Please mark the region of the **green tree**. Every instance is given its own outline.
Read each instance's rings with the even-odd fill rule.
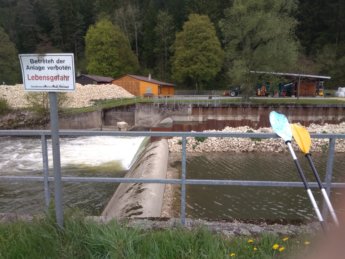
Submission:
[[[115,19],[115,24],[117,24],[125,34],[127,37],[129,41],[133,46],[132,50],[133,49],[135,49],[136,56],[139,57],[139,46],[138,48],[139,40],[139,36],[140,30],[142,26],[142,23],[140,15],[140,11],[137,5],[132,4],[128,1],[127,5],[121,7],[115,10],[114,21]]]
[[[13,42],[11,42],[8,36],[2,27],[0,27],[0,84],[4,83],[9,84],[11,84],[18,83],[19,79],[19,64],[18,60],[17,51]]]
[[[61,48],[65,51],[74,52],[76,61],[78,61],[78,58],[83,50],[83,38],[86,29],[83,18],[79,11],[79,5],[77,1],[65,0],[60,0],[59,12],[61,32],[62,38],[62,44]],[[58,29],[57,27],[54,29]]]
[[[18,2],[16,8],[16,18],[15,22],[16,40],[16,46],[20,53],[32,53],[36,49],[36,45],[38,42],[38,34],[39,28],[36,21],[36,17],[34,11],[34,6],[31,0],[23,0]]]
[[[154,51],[156,41],[161,40],[156,37],[154,30],[156,23],[156,19],[158,12],[157,6],[156,5],[155,0],[149,0],[146,5],[145,10],[143,14],[143,33],[141,45],[141,57],[140,62],[142,66],[146,69],[151,70],[155,67],[155,56]]]
[[[207,15],[210,17],[211,21],[215,23],[219,21],[223,17],[224,9],[230,6],[231,1],[217,0],[207,1],[209,0],[187,0],[186,3],[187,9],[189,13],[194,13]]]
[[[89,73],[106,76],[116,77],[128,73],[132,73],[138,70],[138,61],[131,49],[128,41],[126,37],[119,27],[114,25],[108,19],[103,19],[96,23],[96,25],[90,27],[86,35],[86,49],[87,69]]]
[[[95,0],[94,3],[94,7],[97,14],[98,15],[101,17],[105,15],[107,15],[109,16],[113,14],[111,12],[116,9],[119,8],[118,0]]]
[[[315,57],[327,44],[336,44],[334,45],[344,44],[345,40],[345,32],[344,28],[345,24],[345,18],[344,14],[345,10],[345,1],[341,0],[320,0],[316,1],[312,0],[300,0],[298,16],[299,24],[297,29],[297,34],[301,41],[302,46],[304,47],[307,55],[312,55]]]
[[[322,50],[317,54],[316,62],[319,68],[320,73],[326,75],[331,76],[331,81],[327,82],[327,86],[330,86],[334,88],[344,85],[345,80],[345,76],[344,72],[345,68],[345,45],[341,46],[337,44],[329,44],[324,46]]]
[[[156,55],[157,69],[159,72],[159,78],[165,80],[169,79],[168,73],[169,75],[169,61],[171,54],[170,50],[174,40],[174,36],[175,28],[173,22],[173,17],[166,12],[160,11],[157,17],[157,22],[156,26],[154,30],[157,36],[160,40],[157,41],[154,51]]]
[[[254,91],[254,86],[257,80],[257,76],[249,71],[272,71],[287,72],[293,70],[298,57],[298,42],[295,36],[295,31],[296,21],[291,15],[297,7],[294,0],[234,0],[233,6],[225,11],[225,17],[220,23],[220,27],[225,41],[226,61],[226,65],[228,69],[228,77],[233,84],[242,85],[244,92],[244,96],[247,97]]]
[[[203,15],[191,14],[188,21],[183,26],[183,30],[177,33],[175,42],[173,46],[174,51],[174,55],[172,63],[172,67],[173,77],[180,82],[190,82],[194,84],[197,91],[201,88],[203,84],[214,78],[221,69],[223,62],[223,58],[224,54],[218,38],[217,38],[215,29],[208,16]]]

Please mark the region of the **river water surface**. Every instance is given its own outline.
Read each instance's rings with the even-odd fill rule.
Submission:
[[[187,217],[217,220],[247,219],[252,220],[265,219],[310,220],[315,218],[314,213],[307,196],[303,188],[246,187],[224,186],[187,186]],[[210,154],[187,154],[187,178],[202,179],[259,180],[276,181],[300,181],[293,162],[288,153],[281,154],[269,153],[214,153]],[[84,137],[60,139],[62,176],[100,176],[122,177],[130,166],[137,151],[143,142],[144,138],[108,137]],[[0,175],[33,176],[42,176],[42,165],[41,144],[39,139],[25,138],[0,138]],[[36,214],[44,211],[43,182],[14,182],[2,181],[0,185],[0,213],[11,212]],[[65,208],[79,208],[89,215],[99,215],[115,191],[118,185],[111,183],[63,183],[63,199]],[[333,181],[345,181],[345,163],[344,154],[336,154],[334,161],[334,172]],[[323,179],[326,169],[326,154],[313,154],[314,160]],[[314,180],[305,159],[301,156],[300,161],[310,181]],[[337,202],[344,196],[340,190],[332,190],[332,200]],[[181,159],[174,159],[169,165],[179,170],[181,169]],[[321,197],[319,191],[314,189],[314,193],[320,205]],[[51,154],[49,151],[50,175],[53,175]],[[338,214],[343,214],[343,210],[337,210]],[[50,150],[50,141],[48,141],[48,150]],[[179,212],[179,203],[175,208]],[[53,182],[50,186],[52,194]]]
[[[279,220],[302,221],[315,219],[314,212],[304,188],[251,187],[229,186],[200,186],[192,185],[187,187],[187,217],[217,220],[231,220],[235,219],[248,220]],[[247,180],[286,181],[300,181],[300,180],[293,161],[288,153],[281,154],[271,153],[213,153],[211,154],[187,155],[187,178],[192,179],[214,179]],[[334,161],[334,172],[333,181],[344,181],[345,175],[345,163],[344,154],[336,154]],[[327,161],[326,154],[314,154],[313,157],[317,168],[322,179],[324,179]],[[315,181],[306,159],[300,155],[300,161],[309,181]],[[332,198],[333,202],[338,202],[344,196],[341,190],[333,189]],[[318,189],[313,189],[313,192],[320,205],[322,200]],[[181,161],[176,161],[171,165],[176,168],[181,168]],[[343,211],[337,210],[338,214],[343,214]]]
[[[135,155],[144,139],[143,137],[136,138],[116,137],[101,136],[97,137],[60,138],[61,168],[62,176],[88,176],[99,177],[103,176],[116,177],[122,177],[130,166]],[[21,176],[42,176],[43,174],[41,143],[39,139],[27,138],[0,138],[0,145],[1,152],[0,157],[0,175]],[[7,182],[0,182],[0,213],[10,212],[23,213],[38,213],[44,210],[43,182]],[[95,215],[99,214],[107,203],[116,189],[117,185],[113,183],[63,183],[63,200],[66,207],[78,208],[84,211],[88,214]],[[51,147],[51,143],[48,139],[49,173],[53,177]],[[50,182],[51,193],[53,193],[53,188],[54,184]]]

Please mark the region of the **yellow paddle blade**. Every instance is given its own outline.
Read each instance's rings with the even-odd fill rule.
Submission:
[[[292,134],[299,147],[304,154],[308,154],[310,150],[311,144],[311,140],[310,135],[307,129],[304,127],[297,124],[290,124],[292,132]]]

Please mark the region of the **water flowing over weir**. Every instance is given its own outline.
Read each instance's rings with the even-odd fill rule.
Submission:
[[[144,137],[119,137],[100,136],[94,137],[61,138],[60,142],[62,173],[63,176],[111,176],[120,177],[124,175],[125,170],[129,169],[138,151],[144,143]],[[42,162],[41,143],[39,139],[29,138],[2,138],[0,141],[0,148],[2,151],[0,155],[0,175],[20,176],[25,175],[42,176],[43,167]],[[43,212],[44,203],[43,188],[43,184],[39,182],[12,182],[10,183],[0,183],[0,213],[10,212],[27,213],[33,214]],[[80,183],[76,184],[70,183],[64,183],[64,202],[67,207],[78,207],[93,215],[99,214],[104,207],[116,188],[117,184],[103,183]],[[49,172],[52,176],[52,166],[51,141],[48,140]],[[51,189],[54,184],[50,184]]]

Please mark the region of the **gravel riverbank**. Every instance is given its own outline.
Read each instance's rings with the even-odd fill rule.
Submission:
[[[187,152],[255,152],[288,152],[285,144],[282,139],[260,139],[238,138],[220,138],[210,137],[203,140],[198,140],[192,137],[187,138]],[[307,128],[310,133],[334,133],[345,134],[345,123],[341,123],[336,125],[329,124],[321,125],[312,124]],[[247,126],[234,128],[227,127],[220,131],[214,130],[208,130],[203,132],[239,132],[244,133],[248,132],[261,133],[271,133],[273,132],[271,128],[266,128],[254,129]],[[327,151],[329,140],[327,139],[312,139],[311,152],[323,152]],[[169,151],[173,153],[182,151],[181,138],[175,137],[168,140],[169,146]],[[345,152],[345,139],[336,139],[336,152]],[[298,151],[298,146],[293,142],[294,149]]]
[[[69,108],[78,108],[90,106],[92,105],[94,100],[114,99],[123,98],[133,98],[134,96],[125,90],[121,87],[113,84],[97,85],[84,85],[76,84],[76,88],[74,92],[67,92],[67,101],[65,106]],[[29,105],[25,96],[31,93],[25,91],[22,83],[17,85],[0,85],[0,98],[6,99],[11,108],[25,108],[29,106]]]

